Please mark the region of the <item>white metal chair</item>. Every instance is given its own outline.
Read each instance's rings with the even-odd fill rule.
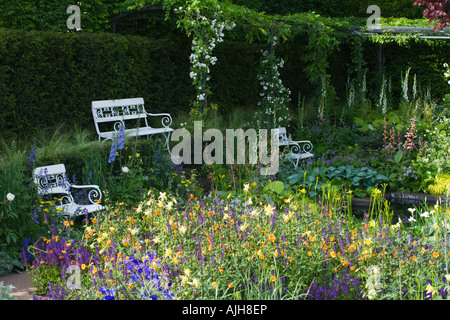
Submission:
[[[34,182],[37,184],[38,192],[39,196],[52,195],[59,195],[60,201],[60,205],[57,205],[56,208],[61,208],[61,214],[75,217],[76,216],[87,214],[103,210],[105,208],[99,203],[101,202],[102,194],[98,186],[94,185],[73,185],[68,181],[64,164],[58,164],[47,166],[39,167],[34,170],[33,177]],[[72,189],[92,189],[87,195],[88,204],[77,204],[74,200],[71,190]]]
[[[300,160],[314,157],[314,154],[311,153],[313,146],[311,142],[306,140],[300,141],[292,141],[287,135],[286,129],[287,128],[283,127],[278,128],[279,142],[279,147],[288,147],[289,149],[286,155],[287,160],[293,163],[293,164],[296,169]],[[280,155],[282,154],[280,151]]]

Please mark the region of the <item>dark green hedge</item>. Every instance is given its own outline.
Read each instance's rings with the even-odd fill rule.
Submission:
[[[182,35],[170,35],[159,39],[128,35],[114,35],[107,33],[65,33],[0,29],[0,134],[10,136],[29,137],[42,128],[50,128],[62,122],[70,126],[76,125],[94,131],[91,109],[91,100],[116,99],[141,96],[145,98],[147,111],[155,112],[169,112],[176,117],[182,111],[188,112],[195,95],[189,76],[190,39]],[[212,93],[210,102],[217,103],[224,114],[234,108],[255,108],[260,98],[257,75],[262,45],[239,41],[226,40],[215,49],[214,53],[218,58],[217,64],[211,68],[211,79]],[[417,73],[422,89],[431,83],[434,90],[433,96],[439,98],[449,90],[443,78],[442,63],[450,61],[449,42],[434,42],[430,44],[418,43],[402,49],[396,44],[385,45],[383,59],[383,72],[393,78],[393,86],[400,95],[400,73],[412,66],[411,75]],[[303,58],[308,35],[302,34],[292,41],[278,46],[275,53],[286,61],[281,73],[284,83],[291,91],[291,108],[296,108],[298,93],[311,99],[319,91],[311,85],[304,71],[306,64]],[[348,73],[354,69],[351,43],[343,39],[340,48],[329,57],[331,79],[341,103],[345,103]],[[366,42],[363,47],[365,65],[369,70],[367,78],[372,97],[377,100],[377,81],[378,77],[377,46]]]
[[[188,48],[181,43],[175,43],[164,40],[150,40],[142,37],[116,36],[110,34],[30,32],[0,29],[0,131],[5,130],[20,134],[33,132],[43,127],[50,127],[61,121],[87,128],[93,127],[90,105],[92,100],[110,99],[143,96],[148,110],[157,111],[177,110],[188,105],[192,90],[188,78],[189,71]]]
[[[0,29],[0,133],[22,136],[30,136],[39,129],[52,127],[61,122],[71,125],[78,125],[84,128],[94,128],[91,111],[91,100],[116,99],[141,96],[145,99],[147,111],[158,112],[169,112],[175,115],[181,111],[188,111],[195,95],[189,76],[190,39],[183,37],[168,37],[164,39],[151,39],[143,37],[114,35],[105,33],[65,33],[28,31]],[[213,68],[212,82],[214,94],[210,99],[225,110],[238,106],[255,106],[260,94],[256,77],[259,51],[257,47],[240,42],[229,42],[215,49],[220,61]]]

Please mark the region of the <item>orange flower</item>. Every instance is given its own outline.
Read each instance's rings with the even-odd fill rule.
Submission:
[[[433,256],[434,258],[438,258],[439,257],[439,253],[437,252],[433,252]]]
[[[223,273],[224,270],[223,269],[219,267],[219,272],[222,273]]]
[[[229,283],[228,286],[228,288],[233,288],[234,284],[233,286],[233,283]]]
[[[194,195],[192,194],[190,194],[190,198],[193,199],[194,197]]]
[[[69,226],[69,222],[68,221],[64,221],[64,226],[67,226],[65,227]]]
[[[276,281],[276,277],[274,276],[272,276],[271,279],[272,282]]]
[[[308,253],[308,256],[312,257],[310,256],[312,256],[312,252],[310,250]]]

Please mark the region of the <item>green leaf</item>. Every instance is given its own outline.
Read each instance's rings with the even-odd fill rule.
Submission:
[[[280,181],[272,181],[274,182],[270,182],[264,189],[264,191],[269,191],[269,190],[274,192],[278,194],[282,194],[281,193],[284,189],[284,183]]]
[[[403,151],[399,150],[399,152],[398,150],[394,156],[394,160],[396,163],[400,163],[400,162],[403,157]]]

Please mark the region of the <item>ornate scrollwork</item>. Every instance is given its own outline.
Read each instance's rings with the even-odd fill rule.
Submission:
[[[117,132],[121,130],[122,126],[126,126],[125,125],[123,122],[123,121],[118,121],[114,123],[114,130]]]
[[[167,115],[162,118],[162,125],[167,128],[168,126],[169,128],[172,123],[172,119],[170,115]]]
[[[40,176],[38,180],[38,184],[39,188],[43,190],[47,189],[48,185],[48,179],[44,176]]]
[[[101,200],[102,196],[101,191],[95,188],[88,193],[88,198],[91,203],[95,203],[95,200]]]
[[[73,200],[71,196],[69,195],[65,195],[61,197],[61,205],[65,205],[73,203]]]
[[[300,142],[303,144],[302,148],[303,152],[311,152],[313,148],[313,146],[311,142],[309,141]]]

